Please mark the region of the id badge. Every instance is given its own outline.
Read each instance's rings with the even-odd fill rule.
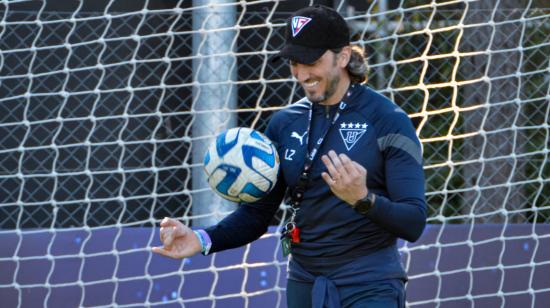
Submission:
[[[291,252],[291,239],[287,237],[285,237],[281,239],[282,253],[284,257],[287,257]]]

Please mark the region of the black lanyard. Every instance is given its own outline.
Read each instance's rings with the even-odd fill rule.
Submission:
[[[339,104],[339,106],[332,119],[332,120],[322,133],[320,137],[315,143],[310,152],[310,137],[312,125],[313,111],[313,104],[310,103],[307,132],[306,133],[306,154],[304,166],[296,186],[292,189],[288,188],[285,194],[285,203],[290,206],[291,216],[289,220],[285,225],[281,233],[281,241],[283,249],[283,255],[287,256],[290,252],[290,243],[300,243],[300,231],[295,222],[297,212],[307,186],[311,167],[316,157],[328,134],[334,125],[338,120],[341,114],[347,106],[347,103],[343,99]],[[345,97],[351,96],[351,90],[355,87],[351,86],[348,90]]]
[[[337,121],[340,116],[341,112],[348,106],[343,100],[339,105],[338,109],[334,115],[332,120],[328,127],[325,128],[320,137],[306,156],[305,160],[304,169],[305,172],[309,172],[309,170],[319,150],[323,144],[327,135],[331,129]],[[306,142],[309,151],[310,146],[309,142],[311,130],[312,122],[312,105],[309,111],[308,127],[306,137]]]
[[[329,132],[347,106],[346,102],[343,100],[339,103],[339,107],[334,115],[330,124],[322,133],[320,138],[315,143],[311,151],[307,151],[310,147],[310,138],[313,113],[313,104],[310,103],[307,132],[306,133],[306,140],[305,144],[307,145],[305,161],[303,170],[300,175],[298,182],[294,189],[287,191],[286,203],[290,205],[293,211],[291,221],[293,221],[297,210],[303,198],[303,195],[307,186],[310,173],[310,169],[315,159]],[[347,92],[346,97],[350,97],[353,86]]]

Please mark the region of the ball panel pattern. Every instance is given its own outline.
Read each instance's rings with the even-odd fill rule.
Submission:
[[[218,135],[210,147],[204,158],[204,169],[208,177],[208,182],[212,189],[222,197],[235,202],[253,202],[263,197],[275,186],[279,169],[279,161],[277,152],[271,141],[259,132],[249,128],[232,128]]]

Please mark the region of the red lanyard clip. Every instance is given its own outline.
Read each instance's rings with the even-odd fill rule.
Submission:
[[[293,243],[300,243],[300,231],[298,227],[296,225],[291,231],[291,239]]]

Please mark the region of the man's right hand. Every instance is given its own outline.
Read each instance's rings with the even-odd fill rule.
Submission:
[[[152,247],[152,251],[159,254],[176,259],[179,259],[193,256],[201,251],[201,244],[195,233],[188,227],[179,221],[171,218],[166,217],[161,222],[160,227],[160,239],[163,246],[161,247]]]

